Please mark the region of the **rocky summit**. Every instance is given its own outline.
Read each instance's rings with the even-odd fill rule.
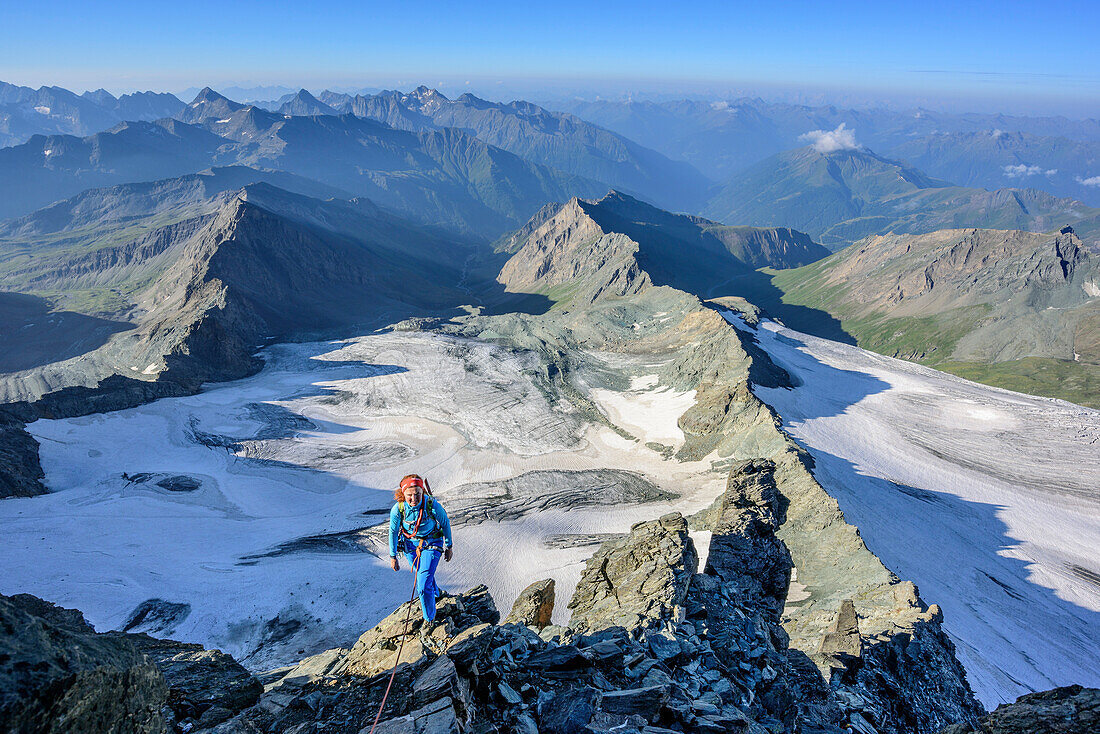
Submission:
[[[954,732],[986,731],[981,714],[933,609],[904,642],[861,648],[855,607],[847,601],[820,647],[832,667],[828,680],[805,652],[792,648],[781,624],[781,604],[792,556],[776,534],[785,504],[774,483],[775,463],[757,459],[733,467],[726,490],[707,517],[713,534],[703,570],[685,518],[676,512],[634,526],[626,537],[609,539],[591,556],[569,604],[572,614],[568,627],[547,624],[553,607],[553,582],[540,582],[525,590],[504,620],[484,586],[440,599],[436,628],[423,638],[415,601],[402,605],[348,648],[333,649],[255,677],[222,652],[137,634],[93,632],[80,615],[26,595],[0,598],[0,652],[4,661],[0,718],[15,731],[214,732],[226,734],[269,732],[369,733],[377,715],[377,733],[545,732],[549,734],[699,732],[934,732],[951,725]],[[1088,692],[1077,691],[1050,703],[1029,705],[1031,717],[1062,716],[1067,706],[1088,704]]]

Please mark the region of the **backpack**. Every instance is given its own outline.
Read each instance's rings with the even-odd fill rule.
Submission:
[[[404,500],[398,501],[398,507],[400,516],[399,525],[399,532],[407,539],[411,539],[415,538],[415,533],[424,514],[420,514],[412,534],[408,533],[404,528],[406,504]],[[424,505],[424,511],[430,514],[434,511],[434,498],[426,492],[423,499]],[[440,539],[444,538],[443,530],[437,520],[435,531],[425,539],[430,540]]]

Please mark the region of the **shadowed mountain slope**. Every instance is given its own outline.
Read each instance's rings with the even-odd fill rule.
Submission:
[[[37,345],[33,364],[21,361],[22,371],[2,375],[0,401],[33,400],[64,387],[91,386],[113,374],[144,381],[166,379],[191,390],[204,380],[237,377],[251,370],[253,347],[263,339],[399,319],[415,312],[452,308],[466,295],[457,289],[464,263],[478,250],[470,243],[424,230],[362,199],[322,201],[271,186],[265,179],[296,181],[287,175],[231,169],[150,184],[136,184],[90,192],[38,214],[9,223],[0,236],[0,268],[6,288],[43,300],[35,313],[21,318],[9,348],[13,356]],[[84,333],[70,332],[68,341],[58,336],[57,320],[70,323],[79,316],[109,321],[119,333],[90,343]],[[26,303],[12,301],[11,316]],[[42,343],[54,344],[54,352],[41,349]]]
[[[328,104],[355,115],[382,121],[396,128],[415,131],[436,130],[452,127],[466,131],[493,146],[507,150],[526,159],[643,196],[667,209],[695,210],[713,184],[690,165],[672,160],[627,138],[599,127],[572,115],[552,112],[528,102],[514,101],[506,104],[486,101],[468,93],[452,100],[435,90],[423,86],[407,94],[391,90],[370,96],[327,95]]]

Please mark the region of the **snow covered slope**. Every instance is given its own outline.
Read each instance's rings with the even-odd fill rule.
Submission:
[[[1027,396],[965,381],[924,367],[799,333],[765,321],[754,333],[761,347],[800,384],[792,389],[755,388],[754,392],[783,416],[784,428],[814,455],[816,479],[839,501],[848,521],[858,527],[868,547],[895,573],[918,584],[922,597],[942,605],[948,630],[978,696],[988,708],[1028,692],[1070,683],[1100,686],[1100,412],[1060,401]],[[749,330],[743,321],[729,315],[736,328]]]
[[[420,333],[390,333],[331,343],[280,345],[265,350],[266,367],[255,377],[212,386],[201,394],[83,418],[39,421],[28,427],[38,440],[50,495],[0,502],[0,557],[5,558],[0,593],[31,593],[82,611],[100,629],[127,627],[224,649],[252,668],[272,667],[336,645],[348,645],[410,594],[411,576],[390,571],[384,539],[374,527],[387,519],[397,481],[411,470],[426,475],[451,515],[456,535],[455,561],[440,567],[441,585],[458,591],[486,581],[501,604],[509,604],[531,581],[552,576],[559,582],[558,614],[567,615],[566,603],[601,533],[627,532],[632,524],[674,510],[693,512],[706,506],[724,489],[725,475],[705,461],[681,463],[643,446],[648,440],[677,444],[674,417],[683,410],[684,394],[656,387],[656,378],[636,381],[630,392],[600,391],[611,415],[623,415],[637,441],[585,420],[537,380],[542,368],[536,355],[475,340]],[[644,411],[672,416],[650,434],[637,418]]]

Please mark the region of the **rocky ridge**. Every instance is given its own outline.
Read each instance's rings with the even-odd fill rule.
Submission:
[[[65,360],[44,357],[38,365],[0,376],[1,430],[11,438],[0,452],[0,497],[43,493],[36,446],[20,425],[41,418],[69,417],[130,407],[156,398],[194,393],[204,381],[234,379],[253,373],[260,365],[254,350],[265,340],[328,332],[354,325],[377,325],[423,310],[445,309],[467,296],[457,288],[462,261],[470,254],[466,243],[452,241],[411,224],[364,201],[322,201],[283,190],[262,181],[234,191],[218,191],[218,184],[187,177],[169,188],[181,219],[157,227],[158,216],[146,214],[152,228],[124,246],[103,247],[90,253],[50,250],[43,255],[24,286],[79,294],[107,289],[125,294],[123,331]],[[103,211],[122,200],[140,208],[149,204],[145,186],[105,191],[98,207],[81,200],[63,209],[74,217],[103,222]],[[236,180],[248,171],[221,171],[208,178]],[[34,331],[22,331],[12,339],[33,340]],[[105,224],[127,231],[133,220]],[[21,341],[14,341],[13,352],[29,347]],[[77,314],[62,314],[60,320],[75,319]]]
[[[64,626],[73,636],[46,650],[25,651],[24,634],[7,632],[1,643],[32,663],[35,656],[68,660],[90,645],[124,647],[129,655],[119,658],[112,647],[84,655],[86,667],[125,679],[141,673],[146,684],[99,706],[90,722],[115,731],[355,733],[369,731],[400,648],[393,687],[382,711],[378,732],[706,732],[850,731],[932,732],[949,723],[975,724],[980,712],[966,691],[933,690],[908,705],[858,680],[830,685],[802,652],[791,648],[780,623],[783,589],[776,586],[790,570],[790,558],[774,532],[781,520],[781,499],[771,478],[773,463],[756,461],[734,467],[713,524],[712,556],[701,573],[686,519],[676,513],[635,525],[627,537],[606,542],[589,561],[570,603],[572,614],[568,627],[524,623],[533,595],[553,603],[544,583],[522,596],[504,622],[484,586],[440,601],[437,627],[426,643],[417,636],[420,622],[412,601],[402,605],[349,648],[331,650],[260,676],[263,686],[224,655],[192,646],[122,633],[94,634],[76,614],[27,597],[4,598],[0,609],[29,609],[37,626]],[[24,667],[15,667],[0,716],[16,711],[53,711],[50,690],[67,689],[71,700],[93,696],[77,681],[52,672],[53,686],[31,685]],[[77,706],[68,720],[82,730],[85,713]],[[25,731],[49,731],[29,724]]]
[[[1071,227],[1045,234],[1012,230],[949,229],[923,234],[889,234],[869,237],[815,264],[774,274],[773,280],[786,302],[832,315],[862,348],[918,362],[974,380],[1014,390],[1057,397],[1092,406],[1100,404],[1100,273],[1096,257]],[[791,324],[794,328],[814,332],[814,325]]]

